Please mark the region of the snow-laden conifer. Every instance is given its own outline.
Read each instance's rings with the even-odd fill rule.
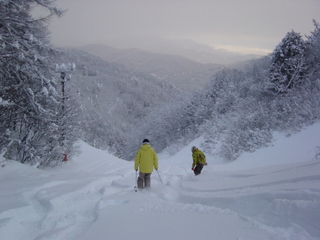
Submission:
[[[53,5],[54,1],[46,0],[9,0],[0,2],[0,96],[1,100],[0,109],[0,116],[1,120],[0,129],[0,149],[6,158],[21,162],[39,165],[43,165],[45,160],[46,165],[55,165],[61,158],[62,154],[59,148],[59,126],[57,113],[59,108],[60,99],[52,75],[51,67],[48,61],[48,57],[53,51],[48,39],[48,33],[46,28],[46,24],[50,17],[54,15],[60,16],[64,13]],[[32,16],[31,11],[34,6],[39,6],[48,10],[50,15],[40,19],[36,19]]]
[[[302,81],[306,73],[306,68],[305,49],[306,51],[305,43],[300,34],[292,31],[286,34],[286,35],[273,52],[271,56],[270,79],[270,84],[268,88],[272,91],[276,93],[285,93],[291,90],[298,84]]]

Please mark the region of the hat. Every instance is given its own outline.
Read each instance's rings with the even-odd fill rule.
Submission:
[[[197,149],[194,145],[191,149],[193,151],[195,151]]]
[[[144,139],[143,142],[144,143],[149,143],[149,140],[148,139]]]

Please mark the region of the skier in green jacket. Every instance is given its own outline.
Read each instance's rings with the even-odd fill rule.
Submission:
[[[206,158],[202,151],[201,151],[197,148],[194,145],[191,150],[192,150],[192,156],[193,160],[192,169],[193,170],[195,175],[199,175],[201,172],[203,168],[203,167],[207,165]]]
[[[139,176],[137,182],[138,188],[150,188],[151,184],[151,180],[150,178],[153,171],[153,168],[157,170],[158,168],[158,160],[157,155],[154,149],[151,147],[148,139],[143,139],[143,143],[139,149],[136,154],[134,166],[135,171],[138,171],[138,167],[139,169]]]

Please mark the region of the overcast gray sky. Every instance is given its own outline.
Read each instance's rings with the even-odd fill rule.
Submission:
[[[61,18],[52,20],[49,28],[52,34],[52,43],[57,46],[78,46],[93,43],[107,43],[109,39],[119,36],[154,35],[170,38],[179,38],[192,40],[219,48],[248,53],[264,53],[271,52],[287,33],[292,30],[299,32],[303,35],[309,35],[314,28],[312,21],[314,19],[320,22],[320,0],[89,0],[56,0],[56,6],[69,11]]]

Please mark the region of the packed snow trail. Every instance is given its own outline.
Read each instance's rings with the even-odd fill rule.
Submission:
[[[320,239],[320,161],[313,159],[310,153],[314,147],[320,145],[317,139],[320,133],[320,123],[290,138],[279,139],[275,146],[249,154],[243,154],[244,158],[228,164],[218,163],[208,157],[209,164],[199,176],[194,176],[191,170],[191,145],[199,143],[193,143],[184,150],[172,157],[159,153],[159,173],[164,184],[163,186],[156,172],[152,173],[151,189],[134,192],[135,174],[132,162],[124,161],[81,142],[82,154],[74,160],[54,169],[40,170],[11,161],[6,163],[0,170],[0,240],[72,240],[165,239],[186,240],[191,239],[262,240],[266,239],[315,240]],[[296,151],[297,160],[285,158],[287,150]],[[258,158],[272,156],[276,151],[278,159],[271,159],[268,163]],[[280,156],[277,146],[281,146],[283,152]],[[306,157],[300,161],[302,151]],[[282,147],[289,142],[288,148]],[[306,141],[311,136],[312,140]]]

